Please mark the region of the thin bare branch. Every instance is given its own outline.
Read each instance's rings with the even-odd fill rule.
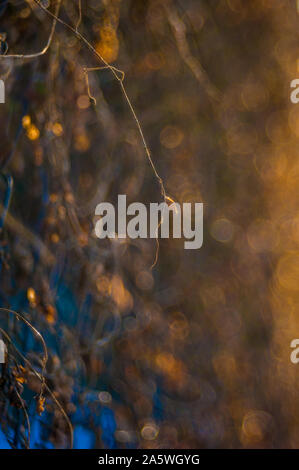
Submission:
[[[195,77],[206,92],[211,98],[217,101],[221,100],[221,93],[211,81],[201,64],[198,58],[194,57],[191,52],[186,36],[186,28],[184,23],[179,16],[179,15],[172,0],[168,0],[160,2],[166,13],[167,18],[173,32],[178,48],[178,50],[182,59],[192,72]]]
[[[56,18],[59,14],[61,3],[62,0],[57,0],[57,3],[53,20],[49,37],[47,42],[44,48],[40,51],[36,53],[28,54],[8,54],[0,55],[0,59],[5,59],[9,58],[18,59],[33,59],[41,56],[45,54],[48,50],[52,42],[57,22]],[[36,3],[40,6],[37,1]],[[47,10],[43,7],[43,9]]]
[[[78,10],[79,14],[75,29],[77,30],[75,31],[77,31],[81,23],[82,19],[82,0],[78,0]]]

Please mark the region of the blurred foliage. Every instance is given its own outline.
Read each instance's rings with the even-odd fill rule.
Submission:
[[[289,83],[297,74],[298,19],[295,0],[54,0],[0,1],[0,71],[6,85],[6,104],[0,105],[1,223],[0,241],[1,265],[0,306],[0,326],[8,350],[6,363],[0,367],[0,403],[1,429],[12,447],[70,447],[74,429],[74,447],[127,448],[299,447],[297,371],[289,359],[291,339],[298,337],[299,270],[298,163],[299,108],[289,102]],[[116,202],[118,194],[126,194],[129,202],[161,202],[161,188],[148,159],[122,84],[141,124],[155,166],[168,194],[177,202],[204,202],[204,246],[195,252],[183,249],[183,240],[161,240],[157,265],[151,270],[156,248],[153,240],[102,241],[94,238],[94,208],[100,201]],[[46,353],[39,334],[44,338],[48,356],[45,370]],[[72,27],[58,22],[47,11]],[[99,55],[117,70],[100,61]]]

